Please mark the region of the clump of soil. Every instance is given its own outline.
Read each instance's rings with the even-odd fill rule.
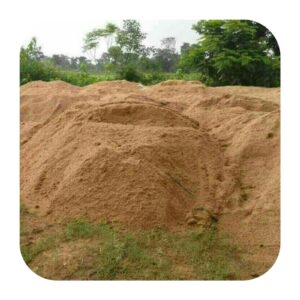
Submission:
[[[46,83],[38,81],[21,86],[21,189],[22,201],[49,225],[68,219],[83,217],[91,221],[105,220],[134,229],[162,226],[175,230],[190,226],[209,227],[213,221],[222,229],[231,233],[239,243],[249,248],[249,259],[257,262],[257,272],[265,272],[275,260],[279,246],[279,89],[244,87],[223,87],[209,88],[198,82],[169,81],[148,87],[124,81],[103,82],[80,88],[61,82]]]

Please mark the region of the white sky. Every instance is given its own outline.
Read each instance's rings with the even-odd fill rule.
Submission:
[[[33,26],[24,28],[22,43],[22,45],[27,45],[31,38],[35,36],[45,55],[51,56],[53,54],[64,54],[70,56],[74,56],[87,55],[82,52],[83,40],[85,34],[95,28],[104,27],[107,22],[112,22],[116,24],[120,27],[122,26],[122,21],[110,20],[105,20],[97,22],[93,20],[89,21],[72,23],[68,22],[63,23],[55,22],[55,19],[51,24],[47,23],[43,23]],[[195,31],[190,28],[198,21],[196,20],[138,20],[141,25],[142,31],[147,33],[147,37],[144,42],[145,45],[159,47],[161,39],[171,36],[176,37],[176,47],[178,51],[184,42],[192,43],[196,42],[199,36]],[[107,48],[104,44],[100,49],[98,55]]]

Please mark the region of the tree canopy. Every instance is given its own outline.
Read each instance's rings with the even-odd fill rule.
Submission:
[[[215,85],[249,85],[278,86],[280,79],[280,54],[278,45],[275,38],[269,30],[260,24],[252,21],[244,20],[211,20],[207,21],[200,21],[192,27],[200,35],[198,43],[192,46],[189,50],[184,52],[181,58],[180,67],[186,71],[197,71],[202,73],[208,83]]]

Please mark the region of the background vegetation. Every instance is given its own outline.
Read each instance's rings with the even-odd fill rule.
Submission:
[[[199,40],[196,44],[183,43],[178,54],[175,47],[176,43],[175,37],[167,37],[162,40],[160,48],[146,47],[143,43],[146,37],[146,33],[142,32],[139,22],[135,20],[124,20],[122,27],[118,28],[115,24],[109,23],[103,28],[94,29],[85,36],[83,44],[83,49],[87,56],[71,57],[61,54],[55,54],[50,57],[45,56],[34,37],[27,46],[20,49],[20,83],[23,84],[35,80],[49,81],[54,80],[63,80],[70,83],[81,86],[104,80],[124,79],[145,84],[153,84],[164,80],[173,79],[200,80],[208,85],[246,85],[275,87],[280,85],[280,52],[276,40],[270,31],[260,24],[253,21],[243,20],[217,20],[199,21],[191,27],[199,34]],[[106,51],[98,57],[97,52],[100,44],[106,44]]]

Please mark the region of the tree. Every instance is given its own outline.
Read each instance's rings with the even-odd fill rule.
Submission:
[[[256,38],[261,39],[262,39],[263,42],[265,42],[267,47],[272,51],[275,56],[280,56],[280,51],[279,46],[274,36],[267,28],[256,22],[248,20],[244,21],[246,22],[251,26],[255,27],[256,31]]]
[[[113,46],[108,49],[108,54],[112,64],[114,65],[118,65],[122,63],[123,61],[123,57],[122,48],[121,50],[120,46]]]
[[[170,50],[170,51],[175,53],[176,49],[176,41],[175,37],[167,37],[161,40],[162,49],[163,48],[169,50]]]
[[[93,60],[95,60],[97,55],[97,49],[99,45],[100,39],[102,36],[102,29],[96,29],[86,34],[84,41],[83,52],[86,52],[89,57]]]
[[[104,37],[106,38],[107,50],[112,46],[115,36],[119,29],[115,24],[111,23],[107,23],[105,28],[104,31]]]
[[[138,21],[134,20],[124,20],[122,28],[117,31],[116,38],[116,46],[112,46],[108,49],[108,53],[111,60],[111,62],[108,66],[110,70],[114,70],[117,74],[118,78],[127,80],[132,81],[139,81],[142,75],[139,71],[141,58],[143,57],[145,52],[145,48],[142,43],[146,36],[146,34],[141,31],[141,27]]]
[[[216,85],[249,85],[278,86],[280,74],[280,60],[278,44],[270,31],[260,24],[252,21],[242,20],[211,20],[207,21],[200,21],[192,27],[200,34],[200,40],[198,45],[191,47],[188,51],[183,53],[180,64],[181,68],[186,71],[194,70],[202,73],[207,82]]]
[[[53,56],[52,54],[51,60],[54,64],[61,67],[66,69],[70,68],[71,64],[70,66],[70,58],[67,56],[62,54],[58,55],[59,54],[54,54]]]
[[[36,37],[33,37],[29,43],[26,48],[22,47],[21,48],[21,54],[27,54],[25,55],[29,58],[28,59],[39,61],[43,59],[45,57],[41,49],[41,46],[38,46]]]
[[[144,61],[142,65],[149,65],[145,55],[146,47],[143,46],[142,42],[147,35],[141,31],[141,27],[139,22],[135,20],[124,20],[122,28],[120,29],[112,23],[107,23],[104,28],[97,28],[86,34],[83,48],[85,52],[87,52],[94,62],[96,62],[98,67],[102,69],[108,69],[122,74],[126,73],[126,68],[130,66],[130,72],[132,73],[134,69],[138,69],[138,62]],[[107,49],[105,57],[103,57],[97,60],[97,50],[102,40],[106,42]]]
[[[185,42],[186,43],[183,43],[180,49],[180,53],[183,54],[187,53],[190,49],[191,47],[191,45],[190,44]]]
[[[111,23],[107,23],[105,27],[103,28],[99,28],[95,29],[90,32],[87,33],[84,39],[84,42],[83,51],[88,53],[91,58],[91,59],[95,61],[97,56],[97,49],[99,46],[101,39],[105,40],[107,49],[108,52],[108,50],[112,45],[114,38],[115,35],[119,29],[118,28],[115,24]]]
[[[49,64],[44,60],[45,56],[42,51],[41,46],[38,46],[36,38],[32,38],[29,44],[25,47],[21,47],[20,56],[20,83],[23,84],[33,80],[43,80],[48,81],[57,77],[57,72],[54,67]]]
[[[141,31],[141,27],[139,22],[135,20],[124,20],[122,29],[118,31],[117,35],[116,40],[117,45],[119,46],[123,53],[127,62],[131,61],[132,62],[133,60],[138,58],[141,53],[143,49],[142,41],[146,38],[146,34]]]
[[[103,71],[107,69],[107,67],[110,63],[110,57],[108,53],[107,52],[103,52],[100,58],[100,59],[97,60],[97,62],[96,67],[95,65],[97,71]]]
[[[140,58],[139,59],[139,69],[143,71],[150,72],[156,72],[161,71],[161,68],[158,62],[158,61],[155,60],[155,54],[157,53],[157,49],[156,48],[152,46],[150,47],[145,47],[145,45],[142,49]]]
[[[176,41],[174,37],[168,37],[161,40],[161,48],[155,50],[154,59],[160,66],[163,72],[173,72],[176,70],[176,66],[179,60],[179,56],[176,52],[176,47],[175,49]]]
[[[78,57],[71,57],[70,60],[70,65],[71,69],[77,69],[79,65],[79,62]]]

